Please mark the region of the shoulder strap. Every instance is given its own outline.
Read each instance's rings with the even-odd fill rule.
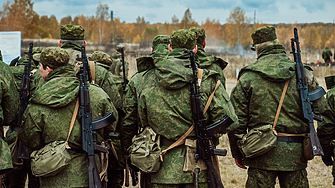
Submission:
[[[69,131],[68,134],[66,141],[66,149],[71,149],[71,148],[68,144],[68,142],[71,132],[73,128],[74,123],[78,112],[79,104],[79,97],[76,102],[76,104],[72,118],[70,125]]]
[[[94,61],[89,61],[91,75],[92,77],[92,83],[95,83],[95,65]],[[81,61],[78,61],[76,65],[74,66],[74,70],[77,70],[80,66],[82,63]]]
[[[188,131],[183,134],[179,139],[172,144],[166,149],[164,150],[160,153],[160,157],[161,161],[163,161],[163,157],[167,151],[173,148],[183,144],[185,143],[185,138],[193,131],[194,127],[193,124],[188,130]],[[205,114],[213,98],[215,92],[219,86],[220,84],[220,80],[218,80],[214,90],[210,96],[208,100],[204,109],[204,112]],[[198,73],[197,76],[199,80],[197,81],[201,83],[202,77],[203,69],[198,69]]]

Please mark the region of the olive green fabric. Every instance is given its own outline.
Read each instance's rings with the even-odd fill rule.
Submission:
[[[168,139],[175,140],[179,138],[189,129],[192,124],[192,118],[190,104],[190,84],[193,74],[191,69],[184,66],[190,64],[189,57],[189,52],[179,48],[172,50],[166,58],[158,59],[154,59],[155,68],[136,74],[137,78],[134,83],[130,83],[126,89],[126,95],[124,103],[126,114],[125,120],[122,127],[123,142],[125,148],[131,144],[131,138],[136,134],[139,124],[143,127],[150,126],[158,134]],[[159,172],[151,174],[151,183],[166,184],[173,184],[192,183],[193,181],[191,174],[182,172],[186,148],[176,148],[167,152],[164,156],[164,161]],[[206,114],[206,123],[209,124],[221,119],[227,113],[233,120],[238,121],[228,95],[223,86],[221,84],[217,90]],[[204,105],[213,91],[216,84],[218,73],[212,71],[204,70],[200,93],[202,97],[202,101]],[[201,175],[200,182],[206,182],[205,172]],[[192,132],[189,137],[194,137],[196,133]],[[161,146],[163,151],[168,146]],[[231,127],[237,126],[234,123]],[[227,131],[231,130],[228,127]]]
[[[72,25],[68,24],[70,25],[62,25],[60,29],[60,39],[69,40],[84,40],[84,33],[85,31],[83,27],[79,25]]]
[[[196,33],[187,29],[180,29],[172,32],[170,36],[171,40],[171,47],[174,48],[181,48],[192,49],[195,47],[196,43]]]
[[[264,48],[260,51],[258,60],[242,69],[239,75],[239,80],[233,89],[231,95],[232,102],[239,120],[239,126],[234,129],[228,135],[232,154],[234,158],[241,158],[243,157],[238,148],[237,143],[237,138],[235,134],[246,134],[248,130],[268,124],[273,125],[277,109],[286,80],[290,79],[276,127],[276,132],[298,134],[310,132],[308,126],[304,121],[299,93],[296,86],[295,69],[295,63],[291,61],[285,53],[284,47],[280,45],[272,45]],[[307,161],[303,158],[302,145],[301,143],[278,142],[276,148],[262,156],[250,159],[245,159],[244,163],[250,167],[267,170],[280,171],[293,171],[305,169],[307,165]],[[305,74],[309,92],[316,90],[319,86],[318,82],[313,76],[309,68],[305,66]],[[319,109],[324,103],[323,97],[313,103],[314,112],[319,115]]]
[[[322,57],[325,61],[327,63],[331,61],[332,60],[330,60],[332,55],[333,55],[331,51],[328,46],[326,47],[325,48],[322,53]]]
[[[199,27],[192,27],[188,29],[190,29],[190,30],[196,33],[197,39],[197,43],[200,44],[201,44],[205,41],[206,37],[205,30],[203,28]]]
[[[48,143],[58,140],[65,141],[67,136],[76,101],[79,93],[79,83],[72,66],[58,68],[52,71],[46,78],[46,82],[42,87],[35,91],[25,112],[23,118],[23,124],[18,133],[19,137],[23,143],[32,150],[36,150],[41,148]],[[49,177],[40,177],[41,187],[88,187],[88,161],[85,153],[71,153],[72,160],[69,166],[55,176]],[[92,120],[99,118],[111,112],[118,121],[118,114],[108,95],[100,88],[95,85],[89,84],[90,103],[92,110]],[[82,150],[82,144],[80,118],[77,115],[72,132],[69,139],[69,145],[72,150]],[[101,129],[97,130],[96,140],[98,145],[108,133],[115,130],[117,121]],[[95,156],[97,165],[100,170],[100,164],[97,153]]]
[[[335,76],[333,75],[334,76],[329,76],[325,77],[325,80],[326,86],[328,90],[332,88],[335,84]]]
[[[291,188],[309,188],[309,186],[306,169],[299,170],[295,171],[273,171],[265,170],[254,168],[249,168],[248,171],[248,178],[246,183],[246,187],[251,188],[275,188],[276,183],[276,179],[278,176],[280,187]]]
[[[7,143],[0,137],[0,175],[1,175],[5,173],[9,170],[13,168],[12,160],[11,155],[10,149]],[[4,127],[0,126],[1,129],[4,129],[2,128]]]
[[[251,35],[252,41],[253,39],[253,44],[260,44],[268,41],[272,41],[276,39],[277,39],[276,32],[275,33],[275,28],[272,26],[265,26],[258,28],[253,31]]]
[[[162,44],[169,45],[171,43],[170,36],[168,35],[158,35],[154,37],[152,44],[152,48],[154,49],[156,48],[158,44]]]
[[[28,60],[25,58],[21,58],[18,62],[16,66],[10,66],[11,71],[12,70],[16,84],[16,87],[17,91],[20,91],[21,87],[22,77],[23,77],[24,69],[25,65],[28,64]],[[40,72],[38,69],[38,67],[33,63],[31,63],[31,82],[30,89],[31,91],[35,89],[34,77],[35,73]]]
[[[68,64],[69,60],[69,56],[67,52],[63,49],[59,47],[47,47],[42,51],[40,56],[40,60],[42,64],[46,65],[52,69],[59,68],[57,67],[65,66]]]
[[[91,59],[94,61],[96,61],[103,64],[110,66],[112,64],[112,60],[110,56],[104,52],[100,51],[94,51],[92,55],[91,54]]]
[[[17,87],[13,76],[12,71],[8,65],[1,61],[0,62],[0,90],[1,88],[0,97],[0,126],[3,126],[13,121],[15,118],[19,110],[19,105],[20,103],[19,98],[19,94],[17,91]]]
[[[198,43],[197,46],[198,49],[196,54],[199,60],[199,64],[200,68],[205,69],[216,71],[218,74],[219,72],[219,78],[224,87],[226,88],[226,79],[224,75],[223,71],[226,67],[228,64],[226,61],[218,57],[214,57],[216,56],[206,54],[204,49],[202,45]]]

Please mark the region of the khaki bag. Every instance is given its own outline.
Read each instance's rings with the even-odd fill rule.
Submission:
[[[41,149],[39,150],[33,151],[30,156],[31,158],[31,169],[33,174],[37,177],[44,177],[53,176],[60,172],[61,171],[70,164],[71,159],[71,155],[68,152],[66,148],[66,142],[64,141],[55,141],[48,144]]]
[[[39,150],[33,151],[30,156],[31,158],[31,168],[32,174],[38,177],[43,177],[54,176],[65,168],[69,165],[72,158],[67,149],[71,149],[68,144],[68,141],[78,112],[79,104],[79,99],[78,97],[75,108],[70,125],[68,135],[66,141],[54,141],[49,143]]]
[[[200,171],[204,171],[207,170],[207,166],[205,162],[201,159],[198,160],[198,162],[197,164],[195,160],[196,148],[196,144],[197,140],[190,139],[186,139],[185,142],[186,150],[186,154],[183,169],[184,172],[193,172],[193,170],[197,167],[201,168],[200,169]]]
[[[128,148],[129,154],[130,159],[132,164],[137,167],[142,171],[146,173],[151,173],[159,171],[160,166],[161,162],[160,157],[161,150],[160,145],[160,135],[158,135],[153,131],[151,127],[145,127],[143,131],[139,134],[133,137],[132,141],[132,145]]]
[[[274,133],[272,129],[272,125],[268,124],[269,125],[263,125],[263,126],[251,129],[247,134],[240,136],[236,135],[239,137],[237,144],[242,154],[247,158],[252,158],[260,156],[268,152],[276,147],[277,141],[277,137]]]

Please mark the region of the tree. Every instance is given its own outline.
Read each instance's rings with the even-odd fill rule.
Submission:
[[[109,14],[108,11],[109,9],[108,4],[101,4],[101,2],[99,2],[96,13],[96,19],[98,22],[97,26],[98,26],[99,37],[99,41],[100,43],[103,42],[103,38],[105,34],[106,28],[106,22],[108,18]]]
[[[245,11],[243,11],[240,7],[236,7],[233,11],[230,12],[229,18],[226,19],[227,23],[226,22],[224,29],[224,33],[226,34],[224,37],[225,42],[226,42],[231,45],[234,46],[238,43],[239,43],[243,46],[250,44],[250,36],[251,30],[252,30],[250,26],[251,18],[246,17],[245,15]]]
[[[195,26],[198,24],[193,20],[191,12],[189,8],[185,11],[183,18],[180,23],[180,27],[184,29],[191,28],[189,27]]]
[[[61,22],[61,26],[62,25],[72,24],[72,18],[70,15],[62,18],[60,24]]]

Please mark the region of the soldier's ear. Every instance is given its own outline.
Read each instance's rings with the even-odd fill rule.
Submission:
[[[193,50],[193,51],[196,55],[197,51],[197,46],[196,44]]]
[[[169,48],[170,53],[172,50],[171,44],[169,44],[168,46]]]
[[[202,45],[203,47],[204,49],[206,45],[206,41],[204,41]]]
[[[151,53],[152,53],[154,49],[152,47],[151,49]]]
[[[59,47],[61,47],[62,43],[60,39],[59,42]]]
[[[86,41],[84,41],[84,45],[86,48]]]

